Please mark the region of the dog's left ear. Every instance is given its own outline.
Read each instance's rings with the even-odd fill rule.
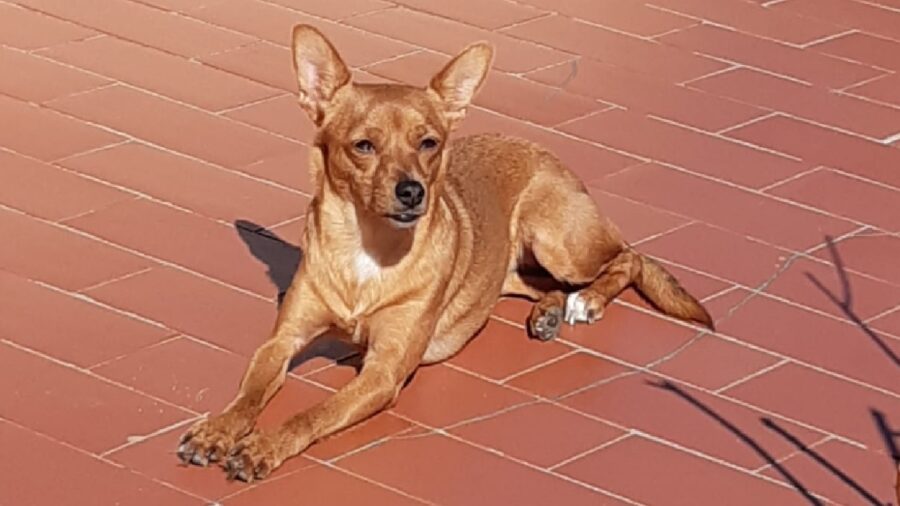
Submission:
[[[465,116],[466,109],[485,80],[493,59],[493,48],[488,42],[479,42],[468,47],[447,64],[443,69],[432,78],[429,88],[439,96],[446,106],[446,114],[451,124],[455,124]]]
[[[299,103],[317,126],[321,125],[325,111],[336,91],[350,82],[351,73],[335,49],[322,33],[310,25],[298,25],[293,28],[292,46],[294,67],[299,87]]]

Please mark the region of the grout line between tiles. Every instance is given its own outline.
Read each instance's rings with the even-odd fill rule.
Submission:
[[[752,380],[769,372],[779,368],[785,364],[790,363],[790,360],[783,358],[777,362],[736,380],[713,391],[718,394],[724,394],[727,390]]]

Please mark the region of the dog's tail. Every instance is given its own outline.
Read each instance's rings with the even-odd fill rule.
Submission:
[[[646,256],[637,254],[641,267],[634,279],[634,284],[640,293],[646,297],[653,305],[667,315],[683,320],[697,322],[714,331],[714,323],[710,315],[700,302],[685,290],[676,279],[657,262]]]

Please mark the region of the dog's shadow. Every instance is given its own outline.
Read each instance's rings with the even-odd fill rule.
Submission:
[[[283,302],[284,297],[294,278],[303,259],[303,253],[299,247],[289,243],[267,228],[246,220],[236,220],[234,224],[235,230],[252,255],[266,266],[268,277],[277,290],[277,301],[279,309]],[[334,361],[340,364],[360,368],[359,350],[352,345],[332,334],[326,334],[318,338],[293,359],[290,365],[291,370],[298,368],[308,361],[319,357]]]

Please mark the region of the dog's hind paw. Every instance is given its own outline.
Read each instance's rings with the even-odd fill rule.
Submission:
[[[542,312],[543,313],[532,320],[531,330],[534,337],[542,341],[548,341],[557,337],[564,318],[563,309],[559,307],[551,307]]]

